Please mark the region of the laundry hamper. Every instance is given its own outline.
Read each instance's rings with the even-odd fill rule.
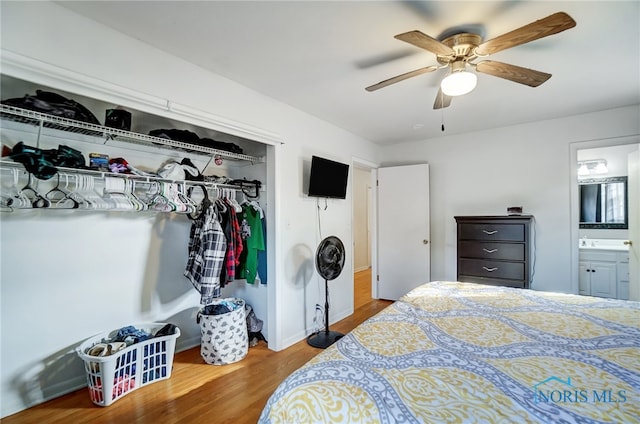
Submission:
[[[155,337],[133,344],[108,356],[94,356],[84,353],[90,348],[106,339],[111,339],[117,334],[118,330],[98,334],[88,339],[77,348],[77,353],[84,362],[89,393],[92,401],[99,406],[107,406],[134,390],[149,384],[169,378],[171,374],[176,340],[180,335],[180,329],[176,327],[174,334]],[[142,330],[153,335],[166,325],[166,323],[151,323],[134,325],[137,329]]]
[[[211,305],[201,309],[198,315],[198,321],[201,331],[201,355],[206,363],[214,365],[223,365],[233,363],[244,359],[248,352],[248,337],[245,308],[245,304],[244,300],[237,298],[228,298],[214,301]],[[206,308],[222,304],[233,304],[234,309],[225,313],[214,315],[205,314]]]

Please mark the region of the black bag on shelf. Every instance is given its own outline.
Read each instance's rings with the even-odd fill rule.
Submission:
[[[198,143],[199,139],[198,135],[192,132],[187,130],[169,129],[154,129],[156,130],[151,130],[148,134],[155,137],[168,139],[176,141],[194,144]]]
[[[64,118],[80,121],[97,125],[101,125],[97,118],[85,107],[79,103],[56,93],[36,90],[36,96],[28,94],[21,98],[16,98],[3,100],[1,103],[7,105],[30,110]]]
[[[211,139],[207,138],[200,138],[200,145],[207,147],[239,154],[243,154],[243,149],[236,144],[228,142],[224,142]]]
[[[216,149],[239,154],[243,154],[243,149],[235,143],[217,141],[209,138],[201,138],[196,134],[188,130],[168,129],[156,129],[149,132],[149,135],[160,138],[164,138],[210,148]]]

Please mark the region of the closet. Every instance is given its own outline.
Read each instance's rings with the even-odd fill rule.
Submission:
[[[183,333],[176,345],[178,350],[198,345],[201,336],[195,318],[200,305],[200,295],[183,273],[187,264],[190,221],[188,216],[202,199],[202,190],[191,190],[191,199],[177,196],[174,192],[187,193],[191,187],[205,188],[209,198],[230,197],[240,203],[246,200],[258,202],[266,216],[268,275],[274,276],[274,222],[273,163],[278,142],[269,143],[271,135],[265,132],[266,143],[236,134],[251,134],[253,130],[224,132],[219,129],[230,123],[210,124],[206,113],[167,103],[165,115],[159,107],[147,107],[133,97],[121,103],[101,100],[99,90],[91,97],[3,74],[0,78],[2,99],[17,98],[41,90],[57,93],[86,107],[104,124],[106,109],[121,108],[131,113],[131,130],[127,131],[88,123],[78,124],[41,113],[26,112],[3,106],[0,118],[1,144],[9,150],[19,143],[45,150],[67,147],[82,152],[88,166],[91,153],[122,159],[140,171],[154,173],[167,163],[188,160],[209,180],[203,181],[171,180],[145,175],[121,175],[93,169],[88,170],[60,167],[52,179],[38,179],[7,157],[1,159],[2,210],[0,217],[2,244],[2,316],[21,320],[14,329],[3,330],[3,343],[11,348],[3,351],[3,361],[14,386],[19,387],[26,405],[81,387],[84,383],[84,374],[73,350],[77,344],[96,333],[139,322],[165,321],[177,324]],[[275,278],[267,279],[266,283],[235,280],[222,289],[221,297],[243,297],[264,323],[263,335],[269,340],[269,329],[274,327],[269,298]],[[180,142],[148,135],[154,129],[187,130],[199,136],[239,147],[242,153]],[[157,208],[148,199],[159,195]],[[75,200],[68,193],[80,194]]]

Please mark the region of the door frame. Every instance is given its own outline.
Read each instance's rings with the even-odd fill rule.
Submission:
[[[377,207],[371,207],[367,209],[369,214],[370,248],[371,278],[371,292],[372,298],[377,299],[377,284],[375,284],[377,272]],[[371,196],[369,200],[371,205],[377,205],[377,190],[375,190],[377,178],[377,169],[381,166],[377,163],[356,157],[352,157],[352,166],[363,170],[370,171],[371,183],[372,190],[370,190]],[[352,196],[351,206],[352,234],[352,239],[355,240],[355,232],[353,222],[354,205]],[[351,187],[354,187],[354,174],[352,171],[351,176]],[[352,263],[354,263],[355,252],[352,251]],[[353,300],[355,303],[355,296]]]
[[[570,257],[571,269],[570,273],[571,279],[571,292],[575,294],[579,293],[579,198],[577,173],[578,169],[577,164],[578,150],[610,147],[629,144],[636,144],[640,143],[640,134],[626,136],[573,142],[569,144],[570,151],[569,158],[570,206]]]

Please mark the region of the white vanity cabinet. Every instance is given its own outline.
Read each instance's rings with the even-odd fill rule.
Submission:
[[[618,252],[614,251],[590,249],[588,250],[580,249],[579,260],[579,294],[610,298],[628,299],[628,252]]]
[[[617,293],[617,299],[629,300],[629,252],[618,252],[617,273],[618,278]]]

